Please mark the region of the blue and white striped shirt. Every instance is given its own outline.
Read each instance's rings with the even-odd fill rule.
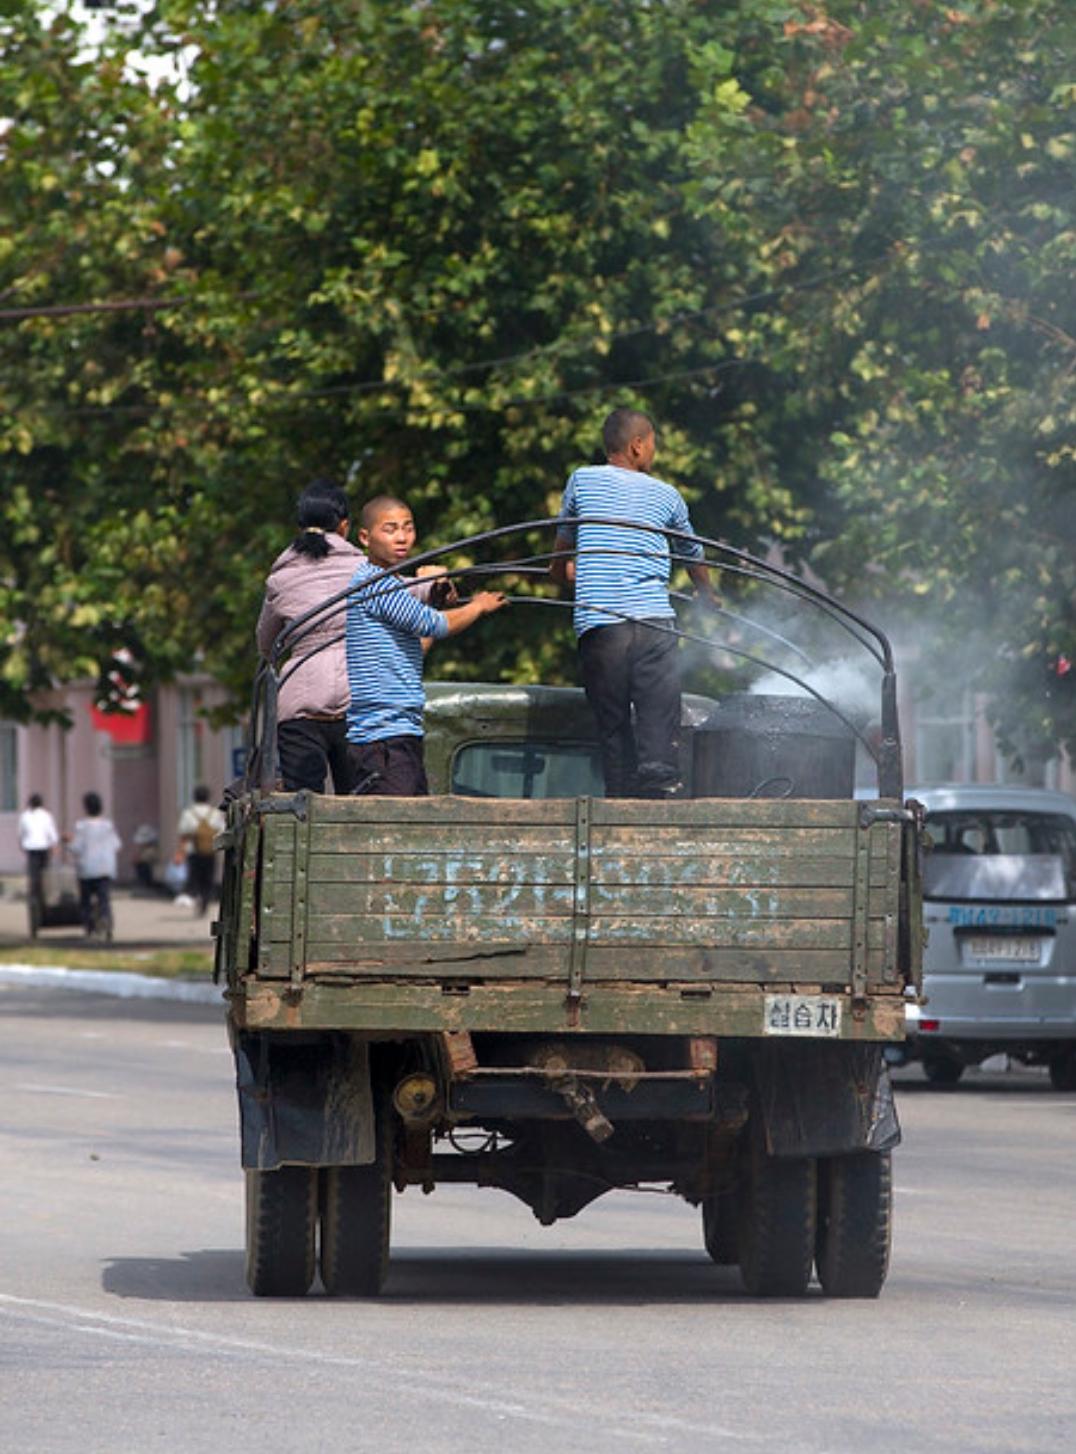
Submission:
[[[557,532],[577,547],[574,624],[578,636],[598,626],[616,624],[623,616],[635,619],[671,617],[675,614],[669,600],[670,554],[667,537],[649,530],[587,522],[587,516],[626,519],[660,531],[671,529],[694,535],[685,501],[674,487],[647,474],[608,464],[577,469],[567,482],[558,519],[577,517],[583,522],[579,527],[560,525]],[[700,541],[674,540],[675,555],[700,560],[704,553]]]
[[[421,602],[398,576],[389,575],[349,599],[347,613],[346,648],[350,698],[347,720],[347,737],[350,742],[363,743],[399,736],[422,736],[425,697],[422,682],[423,662],[422,637],[446,637],[449,628],[446,615]],[[352,587],[381,574],[380,568],[365,560],[352,577]]]

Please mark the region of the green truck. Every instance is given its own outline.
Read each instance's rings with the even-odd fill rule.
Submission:
[[[892,670],[884,678],[880,797],[859,802],[847,786],[805,791],[796,779],[820,735],[761,732],[751,750],[781,755],[741,790],[721,778],[743,726],[713,731],[727,704],[684,696],[684,799],[666,802],[603,799],[594,727],[582,692],[570,688],[432,685],[426,713],[429,799],[281,794],[264,766],[229,807],[218,952],[236,1061],[247,1215],[246,1276],[255,1295],[303,1296],[319,1276],[330,1295],[376,1296],[388,1272],[392,1193],[458,1182],[505,1189],[525,1202],[544,1226],[573,1215],[610,1189],[659,1183],[700,1209],[703,1245],[715,1263],[737,1265],[750,1295],[803,1295],[814,1273],[829,1296],[876,1297],[888,1271],[892,1203],[890,1151],[900,1138],[883,1050],[904,1040],[904,1001],[921,983],[920,820],[901,792]]]

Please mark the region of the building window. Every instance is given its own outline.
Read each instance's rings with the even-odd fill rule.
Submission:
[[[967,782],[974,780],[976,719],[972,695],[964,691],[948,710],[931,714],[924,712],[917,715],[915,739],[916,751],[916,779],[922,783]]]
[[[206,724],[200,713],[204,697],[200,688],[181,688],[178,693],[177,776],[177,797],[181,807],[192,802],[194,788],[203,782],[204,740]]]
[[[0,811],[7,812],[16,811],[18,804],[18,742],[16,725],[9,723],[0,723]]]

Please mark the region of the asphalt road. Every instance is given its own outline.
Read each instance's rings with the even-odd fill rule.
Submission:
[[[1057,1095],[1037,1073],[978,1074],[951,1093],[926,1089],[913,1071],[903,1075],[899,1101],[906,1142],[896,1155],[898,1202],[892,1274],[879,1302],[755,1302],[741,1292],[735,1270],[713,1268],[702,1251],[697,1212],[666,1196],[619,1193],[547,1231],[504,1193],[458,1188],[396,1199],[393,1271],[381,1302],[253,1300],[243,1286],[242,1201],[230,1054],[216,1010],[0,987],[0,1448],[49,1454],[144,1454],[148,1451],[464,1451],[473,1454],[621,1454],[635,1449],[860,1454],[864,1451],[1059,1451],[1076,1435],[1076,1095]]]

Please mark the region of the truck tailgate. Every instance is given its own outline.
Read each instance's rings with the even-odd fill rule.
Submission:
[[[493,981],[531,982],[578,998],[618,986],[824,986],[864,995],[869,989],[898,994],[897,931],[901,868],[901,824],[874,820],[859,802],[715,799],[657,804],[645,801],[334,798],[302,794],[263,799],[253,972],[260,980],[290,983],[434,982],[447,992]]]

